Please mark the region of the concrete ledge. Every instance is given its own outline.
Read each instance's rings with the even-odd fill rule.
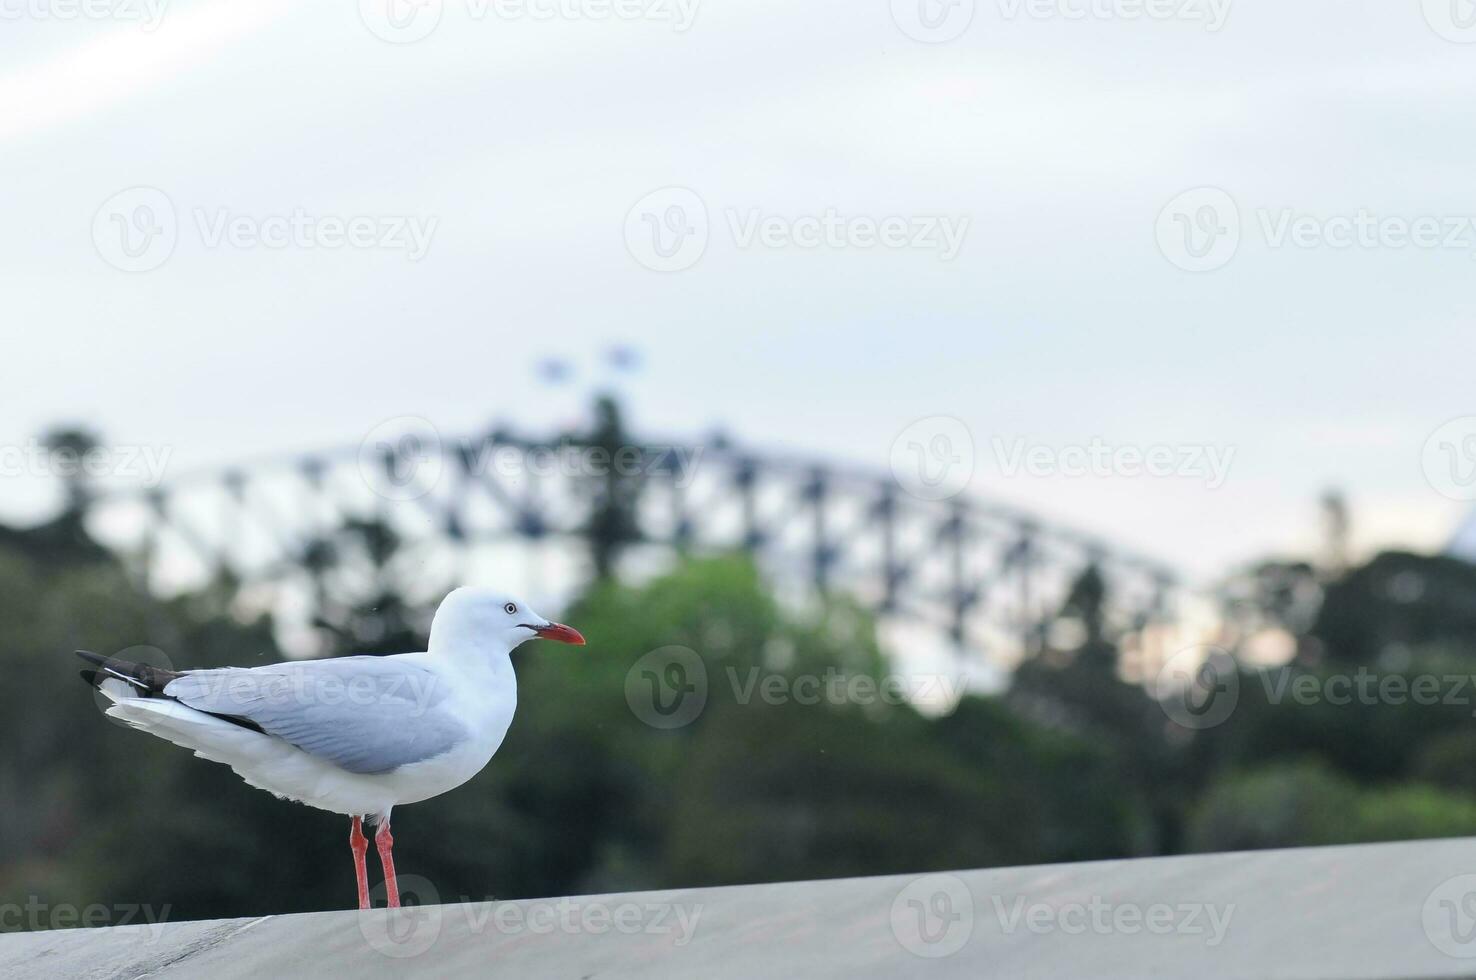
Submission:
[[[0,935],[0,977],[237,977],[459,975],[578,978],[924,977],[1099,978],[1448,978],[1476,975],[1476,840],[1450,840],[956,872],[950,874],[810,882],[530,901],[428,906],[393,913],[379,910]]]

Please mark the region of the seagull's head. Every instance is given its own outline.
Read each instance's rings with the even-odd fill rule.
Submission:
[[[503,650],[510,651],[529,639],[540,638],[583,646],[585,638],[572,627],[551,621],[540,615],[519,598],[489,589],[464,587],[453,591],[443,600],[434,617],[431,633],[431,650],[444,649],[451,653],[459,649],[478,649],[494,645]]]

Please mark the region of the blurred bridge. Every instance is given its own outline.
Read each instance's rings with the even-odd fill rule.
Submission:
[[[622,571],[656,570],[675,553],[749,552],[772,577],[809,595],[843,589],[889,620],[928,627],[954,647],[1006,661],[1040,645],[1074,582],[1092,568],[1105,589],[1106,627],[1135,636],[1175,620],[1182,590],[1172,569],[1093,537],[1004,506],[962,496],[935,502],[912,497],[890,475],[739,448],[720,438],[704,444],[632,444],[621,438],[531,439],[500,430],[460,439],[444,438],[423,420],[405,419],[381,426],[358,447],[202,473],[147,491],[98,492],[88,499],[88,526],[100,539],[137,558],[141,576],[162,592],[211,578],[229,582],[288,622],[308,622],[334,583],[363,582],[375,567],[400,567],[432,601],[443,589],[472,578],[531,581],[526,593],[548,595],[548,579],[572,583],[589,577],[589,552],[567,546],[573,537],[596,543],[595,562],[617,560]],[[344,528],[358,530],[353,546],[345,543]]]

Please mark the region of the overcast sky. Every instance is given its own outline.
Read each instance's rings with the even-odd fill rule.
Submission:
[[[1476,34],[1442,1],[1151,0],[1155,20],[1134,0],[962,0],[950,7],[927,0],[431,0],[386,11],[380,0],[293,4],[280,0],[101,0],[75,18],[76,0],[0,0],[0,167],[5,350],[0,445],[17,447],[54,421],[88,421],[114,443],[168,448],[170,474],[279,451],[353,444],[386,418],[420,414],[450,433],[506,418],[536,429],[570,419],[612,342],[639,348],[643,367],[626,385],[638,428],[696,437],[720,425],[743,440],[886,469],[914,443],[972,465],[969,492],[1006,500],[1211,577],[1237,561],[1316,546],[1318,494],[1334,485],[1350,495],[1358,545],[1439,547],[1464,514],[1476,425],[1440,426],[1476,413],[1472,373],[1476,216]],[[29,515],[47,499],[44,479],[7,474],[3,513]],[[536,369],[550,355],[574,362],[574,383],[551,391]],[[1172,470],[1144,475],[1135,452]]]

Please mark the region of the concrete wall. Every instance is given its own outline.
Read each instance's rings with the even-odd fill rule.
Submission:
[[[1345,978],[1476,976],[1476,840],[1445,841],[1215,855],[530,901],[428,906],[391,913],[379,910],[0,935],[0,977],[285,977],[489,975],[524,978],[928,977],[1091,978]]]

